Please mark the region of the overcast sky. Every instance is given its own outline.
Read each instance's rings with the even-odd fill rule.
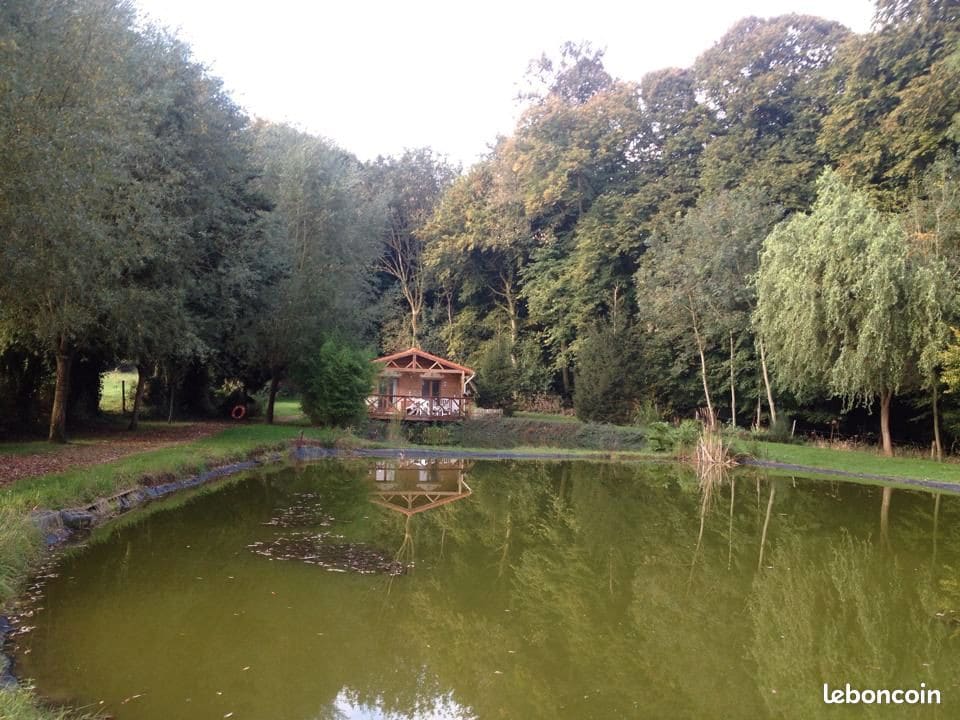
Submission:
[[[621,0],[555,1],[491,0],[487,2],[344,0],[329,3],[312,0],[275,0],[255,3],[244,0],[134,0],[150,18],[174,30],[194,47],[195,57],[223,79],[232,96],[254,116],[291,123],[332,140],[365,160],[427,145],[467,166],[477,159],[497,136],[511,132],[518,115],[517,96],[530,60],[546,52],[554,57],[564,41],[587,41],[607,51],[604,63],[613,76],[639,81],[646,72],[670,66],[687,67],[737,20],[750,15],[769,16],[793,12],[834,19],[859,32],[868,30],[873,8],[871,0]]]

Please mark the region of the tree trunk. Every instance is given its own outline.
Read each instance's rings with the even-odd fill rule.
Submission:
[[[145,388],[145,383],[146,375],[144,363],[137,364],[138,377],[131,420],[128,426],[128,430],[134,431],[138,429],[139,416],[142,406],[142,400]]]
[[[706,365],[703,341],[700,334],[696,314],[693,308],[692,301],[690,301],[689,308],[692,321],[692,326],[699,354],[701,366],[701,377],[709,416],[708,421],[708,426],[712,428],[715,423],[715,414],[713,408],[708,386]]]
[[[497,302],[498,307],[503,308],[507,315],[510,326],[511,348],[510,356],[512,366],[517,367],[517,360],[515,350],[519,332],[517,300],[513,285],[512,277],[506,270],[499,273],[500,287],[491,286],[492,293],[503,298],[503,303]]]
[[[770,420],[773,425],[776,421],[776,411],[771,387],[768,374],[768,370],[765,355],[765,349],[762,340],[758,340],[758,345],[760,352],[761,365],[770,413]]]
[[[169,401],[167,422],[168,424],[173,422],[175,402],[175,382],[171,379],[169,386]]]
[[[892,390],[886,390],[881,393],[881,414],[880,419],[883,454],[889,457],[893,457],[893,449],[890,431],[890,407],[893,394]]]
[[[418,336],[418,317],[417,319],[418,312],[414,310],[413,306],[411,305],[410,313],[411,311],[410,320],[412,347],[419,347]]]
[[[621,287],[619,283],[616,283],[613,289],[613,299],[611,311],[611,323],[614,336],[617,334],[619,326],[619,313],[620,299],[619,294]]]
[[[510,316],[511,347],[510,354],[511,363],[512,367],[517,368],[517,363],[516,348],[518,332],[518,326],[515,306],[511,305]]]
[[[280,383],[280,373],[279,369],[275,368],[272,370],[270,383],[266,419],[267,424],[274,424],[274,415],[275,401]]]
[[[932,395],[932,408],[933,420],[934,442],[934,453],[937,461],[942,461],[942,447],[939,422],[938,391],[936,384],[936,380],[934,380]]]
[[[733,332],[731,331],[729,335],[730,343],[730,382],[731,404],[731,426],[736,428],[737,424],[736,419],[736,403],[735,384],[734,345]]]
[[[54,399],[49,428],[48,441],[54,443],[67,443],[66,426],[66,413],[69,389],[70,376],[73,354],[65,339],[61,338],[58,344],[56,356],[56,379]]]

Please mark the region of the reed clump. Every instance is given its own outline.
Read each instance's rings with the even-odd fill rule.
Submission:
[[[694,459],[698,476],[716,468],[730,469],[738,464],[735,454],[731,450],[730,445],[726,443],[722,434],[715,424],[703,426],[698,439]]]

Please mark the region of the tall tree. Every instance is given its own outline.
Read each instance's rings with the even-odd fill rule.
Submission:
[[[904,191],[923,174],[941,150],[954,151],[960,142],[960,98],[955,88],[960,84],[960,9],[954,0],[878,0],[874,32],[847,39],[831,72],[835,94],[817,142],[845,176],[885,193],[885,205],[904,203]]]
[[[921,349],[921,385],[930,395],[934,453],[938,458],[942,457],[942,446],[940,420],[940,380],[938,369],[948,338],[948,324],[957,322],[960,317],[960,308],[956,303],[960,278],[960,164],[957,157],[940,157],[913,190],[911,200],[903,216],[912,258],[929,277],[928,290],[934,294],[928,306],[930,313],[925,319],[929,329],[927,346]]]
[[[786,15],[769,19],[750,17],[736,23],[715,46],[699,57],[694,67],[700,96],[712,113],[710,136],[704,151],[702,179],[705,190],[715,192],[747,182],[765,188],[770,197],[790,209],[807,208],[814,197],[813,182],[826,161],[816,144],[818,129],[831,95],[822,77],[835,58],[838,46],[849,33],[838,23],[804,15]]]
[[[407,151],[399,158],[378,158],[367,170],[368,182],[381,193],[386,205],[387,218],[383,238],[383,252],[377,269],[389,282],[398,288],[406,307],[409,345],[418,346],[421,338],[421,320],[426,301],[427,289],[423,255],[423,241],[419,234],[420,229],[429,219],[443,192],[455,178],[457,171],[428,148]]]
[[[425,258],[430,277],[439,288],[447,322],[446,338],[448,351],[465,358],[465,344],[456,331],[462,327],[454,323],[454,304],[468,303],[481,310],[486,318],[495,313],[508,328],[511,348],[519,342],[524,312],[520,295],[520,270],[527,259],[531,244],[531,232],[518,191],[516,177],[510,168],[501,142],[486,160],[478,164],[454,183],[421,233],[426,244]]]
[[[286,126],[261,123],[255,128],[257,155],[265,170],[257,185],[276,203],[266,230],[269,240],[267,249],[278,275],[278,283],[271,289],[255,329],[254,362],[262,363],[269,377],[267,422],[272,424],[275,399],[280,384],[294,364],[305,362],[333,332],[361,339],[366,333],[369,319],[364,309],[371,297],[370,276],[380,249],[378,232],[382,217],[381,209],[365,189],[361,164],[351,155],[325,141]]]
[[[49,430],[50,441],[66,441],[66,407],[71,364],[78,348],[100,328],[109,325],[125,296],[120,290],[143,256],[139,231],[157,205],[156,186],[138,183],[135,170],[160,106],[153,95],[138,91],[140,37],[134,30],[134,18],[129,4],[115,0],[85,0],[77,4],[46,0],[37,3],[13,1],[0,6],[0,25],[4,36],[0,51],[6,85],[0,110],[0,143],[5,148],[0,165],[0,263],[6,269],[0,287],[0,314],[56,360],[56,384]]]
[[[631,254],[633,234],[616,232],[631,227],[633,209],[625,199],[640,163],[634,148],[642,125],[638,86],[610,80],[582,82],[577,77],[588,67],[592,78],[597,76],[598,55],[576,60],[568,58],[565,72],[578,76],[568,79],[564,73],[554,79],[544,96],[526,111],[516,132],[504,149],[517,176],[518,188],[534,241],[529,260],[521,272],[522,292],[532,324],[538,326],[554,370],[561,374],[564,394],[572,392],[571,370],[575,363],[579,331],[595,321],[628,286],[633,269]],[[582,92],[570,93],[569,87],[579,88]]]
[[[259,215],[268,208],[265,198],[255,193],[249,182],[254,175],[246,134],[247,119],[223,91],[221,83],[191,59],[189,48],[160,32],[142,31],[153,54],[140,77],[141,91],[162,97],[162,109],[144,146],[144,154],[133,171],[140,185],[157,187],[158,204],[138,234],[142,251],[140,262],[126,276],[126,294],[116,326],[119,356],[137,363],[139,378],[130,427],[136,428],[148,368],[160,367],[167,379],[178,379],[189,365],[202,361],[212,367],[223,364],[226,357],[237,352],[233,339],[244,335],[237,331],[263,306],[258,297],[261,288],[270,281],[269,255],[260,251]],[[167,383],[168,417],[172,417],[176,392],[173,381]]]
[[[750,328],[750,319],[756,300],[752,278],[758,266],[758,253],[764,238],[783,213],[782,208],[771,201],[765,191],[756,188],[744,187],[710,196],[702,195],[696,207],[652,238],[637,273],[638,316],[649,344],[684,345],[695,349],[704,400],[711,411],[715,409],[709,387],[720,382],[721,375],[709,366],[726,366],[730,399],[730,421],[735,422],[737,389],[742,377],[751,379],[750,394],[756,393],[760,359],[754,351],[755,341]],[[674,375],[674,382],[666,384],[665,402],[683,397],[676,384],[692,369],[677,359],[668,375]],[[765,388],[772,418],[776,417],[770,388]]]

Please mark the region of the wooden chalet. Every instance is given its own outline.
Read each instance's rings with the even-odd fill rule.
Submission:
[[[384,419],[398,418],[413,421],[456,421],[467,417],[469,400],[467,385],[476,375],[472,369],[426,352],[417,348],[410,349],[373,360],[380,368],[374,392],[366,399],[369,417]]]

